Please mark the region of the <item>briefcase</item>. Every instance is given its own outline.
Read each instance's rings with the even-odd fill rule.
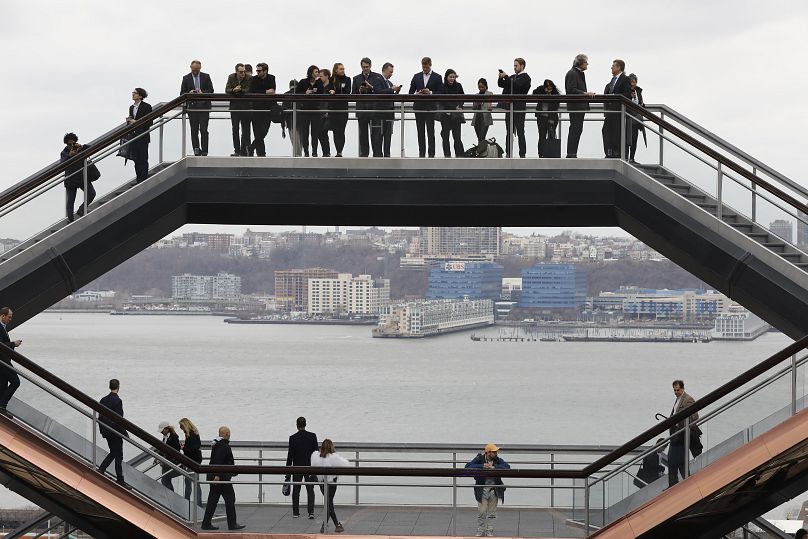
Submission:
[[[561,158],[561,140],[557,138],[548,138],[544,144],[543,153],[545,158]]]

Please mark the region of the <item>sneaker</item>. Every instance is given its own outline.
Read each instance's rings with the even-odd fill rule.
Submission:
[[[344,528],[341,522],[335,526],[335,532],[340,533],[344,532]]]
[[[293,513],[292,518],[300,518],[301,515],[299,514],[294,514]]]
[[[493,530],[488,530],[485,532],[485,536],[488,537],[493,537],[494,535],[494,534]]]
[[[484,532],[480,530],[479,530],[475,533],[475,537],[482,537],[484,534]]]
[[[308,514],[308,519],[312,520],[316,519],[315,518],[314,514],[310,514],[312,513]]]

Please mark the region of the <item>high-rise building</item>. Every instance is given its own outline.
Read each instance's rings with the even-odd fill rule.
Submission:
[[[308,301],[308,283],[309,279],[334,279],[338,277],[338,272],[323,268],[308,268],[304,269],[275,270],[275,296],[289,306],[289,309],[295,311],[307,311]]]
[[[586,303],[587,285],[587,275],[584,269],[573,264],[547,264],[539,263],[530,268],[522,269],[522,293],[518,307],[529,308],[560,309],[576,309],[581,307]]]
[[[354,277],[348,273],[341,273],[335,278],[309,278],[308,290],[307,313],[315,314],[379,315],[380,308],[389,303],[390,297],[390,281],[386,279],[374,279],[369,275],[361,275]]]
[[[491,262],[459,262],[455,261],[444,263],[430,270],[428,287],[426,299],[462,299],[466,297],[473,299],[484,299],[499,300],[501,293],[504,269],[501,265]]]
[[[216,275],[197,275],[185,274],[172,276],[172,297],[176,300],[238,300],[241,296],[241,277],[227,273],[221,272]]]
[[[770,223],[769,227],[771,232],[790,243],[793,243],[793,223],[790,221],[779,219]]]
[[[420,254],[460,258],[464,255],[487,255],[493,258],[500,256],[501,246],[501,227],[420,227]]]

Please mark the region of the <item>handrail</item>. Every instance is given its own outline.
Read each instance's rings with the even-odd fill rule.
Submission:
[[[406,477],[498,477],[586,479],[681,421],[731,393],[798,352],[808,347],[808,335],[790,345],[698,400],[692,405],[645,431],[603,457],[580,469],[562,470],[539,470],[523,469],[497,470],[472,470],[461,468],[428,468],[366,467],[335,468],[300,466],[275,466],[247,465],[221,466],[201,465],[178,452],[130,421],[117,415],[73,386],[14,350],[0,345],[0,355],[17,363],[96,412],[110,422],[122,427],[165,454],[169,459],[197,473],[258,474],[272,475],[305,474],[312,473],[334,475]]]

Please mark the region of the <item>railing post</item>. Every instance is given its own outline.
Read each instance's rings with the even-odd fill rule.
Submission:
[[[92,422],[92,454],[93,470],[97,470],[97,431],[98,417],[97,419],[98,412],[93,409]]]
[[[626,160],[626,126],[627,122],[626,113],[626,109],[625,104],[621,104],[621,128],[620,145],[621,143],[620,152],[620,156],[621,160]]]
[[[509,109],[510,111],[509,115],[507,129],[508,127],[508,136],[507,140],[509,144],[510,151],[509,152],[508,158],[513,158],[514,148],[514,135],[513,131],[514,109],[513,101],[511,101],[509,105]]]
[[[690,476],[690,464],[689,466],[690,458],[690,418],[688,415],[684,422],[684,475],[683,480]]]
[[[187,154],[187,111],[186,104],[183,104],[182,113],[182,125],[181,148],[181,158],[185,158]]]
[[[293,157],[297,157],[300,150],[299,146],[301,142],[298,138],[297,133],[297,102],[293,100],[292,109],[292,133],[289,135],[292,136],[293,146]]]
[[[198,508],[201,500],[199,500],[200,489],[199,482],[199,476],[198,472],[194,472],[193,477],[193,484],[192,486],[193,490],[191,498],[192,502],[191,514],[192,520],[192,528],[196,528],[198,516]]]
[[[404,134],[405,126],[405,104],[403,100],[400,103],[400,123],[401,121],[400,130],[400,157],[405,157],[405,132]]]
[[[89,158],[85,158],[83,161],[83,187],[84,185],[83,194],[83,214],[85,215],[89,212],[88,203],[88,162]]]
[[[452,488],[452,535],[455,536],[457,535],[457,477],[453,475]],[[453,469],[456,468],[457,462],[457,452],[452,452],[452,458],[453,462],[452,465]]]
[[[262,482],[263,478],[263,474],[258,474],[258,502],[259,504],[263,503],[263,486]],[[259,466],[263,466],[263,449],[259,449],[258,462]]]
[[[323,532],[324,534],[328,534],[329,505],[329,490],[328,475],[323,475],[323,492],[324,500],[323,505],[324,509]]]
[[[717,174],[716,192],[717,204],[717,210],[716,215],[719,220],[722,220],[722,216],[723,212],[722,207],[722,191],[723,177],[722,164],[718,161]]]
[[[751,216],[752,222],[756,222],[756,215],[757,203],[756,199],[757,197],[756,192],[757,184],[753,183],[751,185],[752,196],[751,211]],[[753,167],[752,171],[753,175],[757,176],[757,167]]]
[[[585,526],[584,537],[588,537],[590,529],[590,501],[589,499],[590,495],[590,491],[589,478],[588,475],[585,479],[584,492],[584,507],[585,515],[584,522]]]
[[[357,474],[355,477],[355,505],[359,506],[359,482],[360,478]],[[360,452],[356,450],[355,455],[355,466],[358,467],[360,466]]]
[[[158,160],[158,164],[162,164],[164,161],[164,126],[165,124],[161,122],[159,129],[159,147]]]
[[[555,507],[554,503],[554,499],[555,487],[554,489],[555,482],[553,476],[550,479],[550,507],[553,508]],[[550,468],[552,472],[555,469],[554,458],[554,452],[551,451],[550,456]]]
[[[659,131],[660,135],[659,142],[659,152],[658,163],[660,167],[664,166],[664,156],[663,151],[664,139],[662,135],[664,135],[664,127],[660,126]],[[664,122],[664,112],[660,112],[660,117]]]
[[[792,358],[791,379],[791,416],[796,415],[797,411],[797,375],[796,354],[793,354],[791,360]]]

